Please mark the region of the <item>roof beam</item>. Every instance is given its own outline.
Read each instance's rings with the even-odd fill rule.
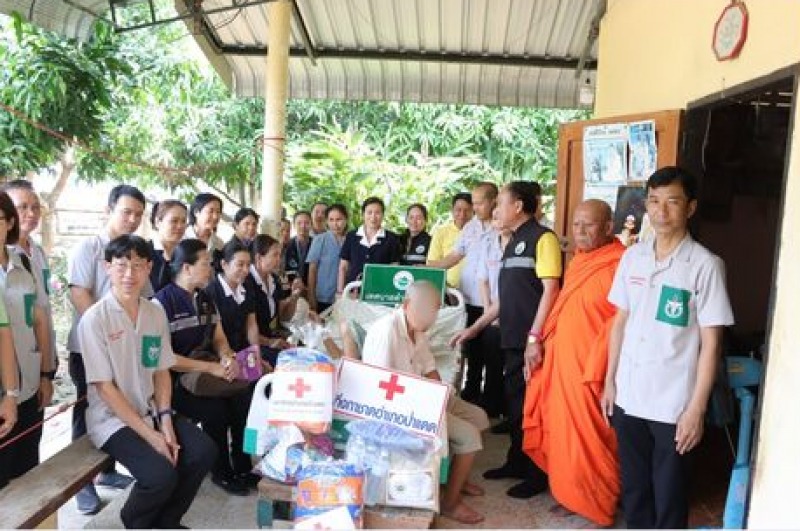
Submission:
[[[292,13],[297,25],[303,45],[306,54],[311,61],[312,65],[316,66],[316,62],[317,52],[311,39],[311,36],[304,18],[298,7],[296,0],[292,0]]]
[[[365,49],[335,49],[315,48],[314,53],[317,59],[337,59],[424,62],[505,66],[574,69],[579,66],[579,58],[493,54],[486,54],[439,52],[404,51]],[[218,45],[218,50],[225,55],[252,56],[264,57],[268,52],[267,46],[246,46]],[[308,57],[308,51],[303,48],[291,48],[290,57]],[[584,64],[584,70],[594,70],[597,66],[597,61],[587,59]]]

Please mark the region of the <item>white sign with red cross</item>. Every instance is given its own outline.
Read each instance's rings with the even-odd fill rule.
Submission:
[[[334,400],[334,417],[342,419],[369,419],[387,422],[429,438],[438,437],[443,427],[449,390],[446,384],[403,372],[393,371],[348,359],[342,359]]]
[[[268,422],[280,423],[285,422],[330,422],[332,417],[333,373],[329,372],[320,372],[276,371],[273,377],[269,402]]]

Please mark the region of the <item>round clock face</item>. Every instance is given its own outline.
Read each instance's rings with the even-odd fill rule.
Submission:
[[[746,38],[748,15],[744,4],[737,2],[725,8],[725,9],[716,23],[713,41],[713,48],[718,60],[724,60],[731,59],[738,56]]]

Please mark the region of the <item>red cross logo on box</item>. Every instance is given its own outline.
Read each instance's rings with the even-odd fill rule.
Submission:
[[[405,391],[405,387],[398,384],[399,375],[393,374],[388,381],[381,381],[379,384],[379,388],[386,391],[386,400],[392,401],[395,394],[403,394]]]
[[[289,386],[289,391],[294,391],[296,399],[302,399],[305,392],[310,391],[311,387],[305,384],[302,378],[298,377],[295,383]]]

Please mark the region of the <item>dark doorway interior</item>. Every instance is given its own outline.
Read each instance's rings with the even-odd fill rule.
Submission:
[[[765,344],[769,329],[786,168],[786,158],[795,90],[795,79],[792,75],[752,85],[729,95],[716,95],[690,107],[685,116],[681,163],[701,178],[699,209],[692,222],[692,234],[726,262],[727,283],[736,321],[725,338],[724,355],[751,355],[761,360],[766,354]],[[717,427],[708,426],[705,442],[698,448],[692,524],[719,526],[733,463],[738,425],[738,409],[730,398],[728,411],[711,411],[711,416],[717,416]]]

